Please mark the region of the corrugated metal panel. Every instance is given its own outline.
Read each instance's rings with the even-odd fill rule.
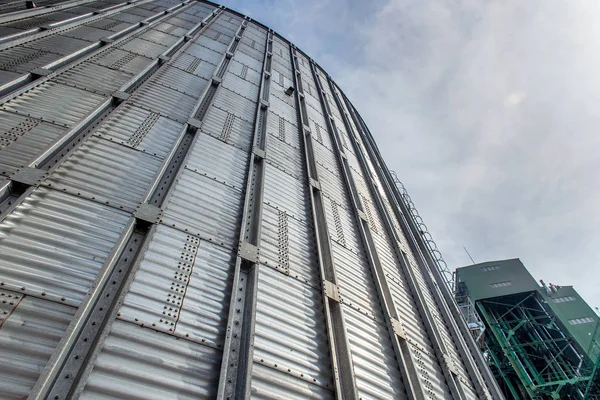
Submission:
[[[105,30],[108,30],[112,32],[118,32],[132,25],[132,23],[110,18],[105,18],[95,21],[91,22],[85,25]]]
[[[106,50],[91,58],[90,61],[109,68],[126,72],[132,74],[136,74],[141,71],[150,64],[152,60],[149,58],[119,49],[114,48]]]
[[[155,29],[150,29],[143,33],[138,36],[141,40],[142,39],[163,45],[168,47],[174,44],[178,39],[176,36],[166,33],[160,31]]]
[[[0,312],[7,314],[0,316],[0,382],[0,397],[4,399],[22,399],[27,397],[40,375],[42,370],[50,358],[58,343],[65,333],[68,325],[77,310],[73,307],[5,290],[0,290]]]
[[[59,126],[43,122],[40,120],[24,116],[3,111],[0,111],[0,174],[7,175],[15,171],[15,169],[27,165],[40,154],[66,133],[67,129]]]
[[[194,56],[214,65],[218,65],[222,57],[222,54],[211,50],[203,46],[194,43],[190,43],[190,45],[185,48],[184,52],[190,55]]]
[[[241,210],[242,192],[238,191],[192,171],[185,169],[175,185],[172,195],[169,199],[164,212],[163,219],[165,224],[183,229],[218,244],[233,247],[237,240],[239,229],[239,217]]]
[[[223,79],[222,86],[250,100],[254,101],[258,98],[259,88],[258,86],[246,80],[241,78],[235,74],[227,73]]]
[[[298,128],[282,117],[277,114],[270,112],[267,121],[267,133],[293,147],[299,150],[301,144],[298,132]]]
[[[256,103],[229,90],[223,87],[219,91],[214,101],[214,106],[235,115],[240,118],[252,123],[255,119],[256,107],[257,107]]]
[[[95,93],[110,94],[115,91],[123,84],[131,79],[133,75],[131,74],[108,68],[88,62],[84,62],[68,70],[51,80],[63,84],[73,86],[90,91]]]
[[[384,321],[382,309],[379,303],[372,275],[365,259],[364,255],[352,252],[335,242],[331,242],[333,258],[336,268],[340,294],[344,304],[348,305],[366,315],[370,318],[374,318],[381,323]]]
[[[108,30],[96,28],[91,26],[87,26],[79,26],[62,32],[62,35],[69,37],[90,41],[95,41],[105,37],[109,36],[113,33]]]
[[[213,105],[208,111],[203,120],[202,131],[227,143],[248,151],[252,142],[253,126],[250,122],[246,121],[227,111]]]
[[[202,135],[196,142],[190,151],[185,167],[238,190],[244,190],[246,181],[246,173],[248,166],[248,154],[244,151],[223,142],[208,135]],[[218,164],[219,168],[215,168]]]
[[[202,36],[197,39],[194,43],[205,47],[209,49],[222,54],[226,51],[228,47],[227,45],[205,35],[209,34],[210,29]]]
[[[143,256],[139,269],[119,312],[121,319],[182,337],[186,337],[197,342],[206,343],[216,348],[222,346],[224,340],[235,259],[232,251],[201,240],[189,234],[161,225],[152,238],[148,250]]]
[[[166,65],[152,77],[154,81],[170,88],[198,99],[202,93],[208,82],[207,80],[199,77],[190,73],[185,72],[177,68]]]
[[[56,189],[79,195],[123,209],[132,211],[136,207],[148,190],[163,161],[151,155],[122,146],[99,137],[95,136],[89,139],[66,160],[43,183]]]
[[[62,55],[68,55],[90,45],[91,42],[59,35],[54,35],[26,43],[24,46],[34,49],[52,52],[56,52]]]
[[[197,57],[185,53],[181,53],[178,57],[170,61],[170,64],[182,70],[201,77],[207,80],[211,78],[215,70],[216,65],[210,63]]]
[[[105,100],[103,96],[53,82],[46,82],[26,92],[3,104],[2,110],[12,111],[19,114],[29,116],[64,126],[69,127],[77,123]],[[60,103],[60,108],[55,106]]]
[[[289,145],[278,139],[275,138],[267,141],[267,147],[266,151],[267,161],[282,170],[294,176],[300,177],[305,175],[304,158],[304,154],[301,154],[300,150]]]
[[[114,324],[94,367],[81,396],[82,399],[109,399],[120,398],[145,400],[150,399],[211,399],[216,396],[221,358],[221,352],[215,349],[148,329],[137,326],[117,319]]]
[[[231,60],[231,61],[228,67],[228,72],[236,75],[255,85],[260,85],[261,80],[261,76],[258,72],[239,62],[235,60]]]
[[[242,52],[236,52],[234,55],[233,60],[234,60],[241,63],[258,72],[262,72],[262,61],[256,59]]]
[[[121,144],[161,158],[165,157],[171,149],[176,139],[183,128],[183,124],[174,121],[153,112],[149,111],[127,104],[123,104],[106,120],[102,124],[94,133],[95,135],[106,138]]]
[[[349,307],[345,307],[344,311],[354,366],[358,390],[360,398],[379,399],[407,399],[403,386],[392,346],[387,328],[379,323]]]
[[[127,51],[147,57],[151,58],[155,58],[166,51],[168,47],[161,44],[155,43],[140,38],[135,37],[127,40],[119,46],[119,48]]]
[[[160,31],[166,33],[179,37],[185,35],[188,30],[184,28],[179,27],[176,25],[165,22],[163,22],[154,27],[156,28],[155,29]]]
[[[275,167],[267,163],[265,167],[264,200],[267,204],[271,205],[279,210],[286,211],[289,216],[303,222],[307,220],[309,216],[308,197],[308,191],[306,182],[299,177],[294,177]]]
[[[22,74],[15,72],[6,71],[0,70],[0,85],[3,85],[13,80],[22,76]]]
[[[0,224],[0,280],[5,288],[38,295],[43,294],[49,299],[72,305],[78,305],[89,289],[129,218],[128,214],[84,199],[44,188],[39,188],[28,197],[9,215]]]
[[[254,373],[252,381],[252,389],[251,398],[263,400],[281,400],[285,399],[296,400],[323,400],[335,398],[332,392],[326,388],[319,386],[298,378],[296,375],[286,374],[287,370],[281,372],[271,367],[255,361],[253,368]]]
[[[50,63],[60,58],[62,56],[55,52],[33,49],[21,46],[17,46],[1,51],[0,52],[0,69],[18,72],[22,73],[26,73],[34,69]]]
[[[285,95],[286,99],[285,99],[273,95],[269,96],[270,110],[274,113],[284,118],[288,122],[293,125],[297,125],[297,116],[295,108],[295,102],[292,97]],[[278,85],[272,85],[275,87]]]
[[[427,388],[431,399],[451,399],[452,397],[446,384],[445,379],[442,373],[435,357],[431,352],[424,351],[409,343],[408,347],[412,354],[414,359],[418,360],[418,366],[419,378],[422,382],[423,386]]]
[[[289,217],[285,211],[279,210],[265,203],[263,210],[260,256],[260,262],[275,269],[286,273],[293,277],[316,287],[320,285],[315,241],[312,227]]]
[[[153,82],[149,82],[137,90],[130,100],[130,102],[137,106],[160,114],[181,122],[186,122],[190,115],[194,106],[198,100],[193,97]]]
[[[320,290],[308,287],[299,281],[269,268],[261,267],[259,275],[254,352],[255,365],[269,366],[269,370],[257,367],[253,372],[253,384],[267,381],[267,377],[291,375],[295,378],[286,389],[289,393],[290,398],[298,398],[308,384],[327,397],[331,397],[332,393],[326,393],[333,388],[322,302]]]

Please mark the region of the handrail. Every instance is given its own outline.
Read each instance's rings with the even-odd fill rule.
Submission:
[[[455,293],[455,287],[454,276],[445,261],[426,225],[421,217],[405,187],[398,178],[396,172],[390,170],[393,180],[401,195],[407,207],[410,211],[410,216],[418,227],[420,233],[426,244],[428,249],[436,263],[438,269],[441,273],[451,293]]]

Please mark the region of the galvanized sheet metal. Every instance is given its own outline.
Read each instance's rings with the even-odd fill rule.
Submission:
[[[223,55],[208,48],[195,43],[191,43],[190,45],[185,48],[184,52],[188,54],[196,57],[211,64],[218,65]]]
[[[380,399],[407,399],[400,377],[400,374],[386,327],[370,318],[349,307],[345,307],[344,312],[353,360],[358,391],[361,398]]]
[[[269,375],[274,376],[289,375],[295,378],[285,390],[289,393],[290,398],[298,398],[308,385],[314,390],[323,393],[326,397],[330,397],[333,386],[328,350],[321,295],[320,290],[308,287],[300,281],[269,268],[261,267],[259,275],[256,321],[254,361],[270,369],[257,368],[253,373],[254,377],[258,382],[267,380]]]
[[[40,154],[66,133],[67,129],[63,127],[47,123],[37,119],[4,111],[0,111],[0,174],[7,175],[13,172],[18,168],[27,165]]]
[[[259,87],[256,85],[234,74],[230,73],[226,73],[222,83],[222,87],[226,88],[250,100],[255,101],[258,97]]]
[[[17,113],[17,114],[29,116],[48,122],[55,123],[66,127],[70,127],[78,122],[93,110],[99,106],[105,99],[103,96],[53,82],[48,81],[26,92],[3,104],[0,109]],[[60,103],[60,108],[55,107]],[[52,98],[52,102],[47,100]]]
[[[208,82],[207,80],[186,72],[184,72],[177,68],[167,65],[158,72],[155,75],[154,81],[170,88],[198,99],[202,93]]]
[[[131,79],[133,75],[129,73],[107,68],[93,63],[84,62],[68,70],[51,80],[65,85],[72,86],[92,92],[108,95],[115,91],[123,84]]]
[[[303,222],[307,221],[309,217],[308,194],[308,189],[305,180],[299,180],[303,177],[294,177],[272,165],[267,163],[265,167],[265,177],[264,188],[265,186],[264,200],[267,204],[271,205],[279,210],[284,211],[291,217]]]
[[[158,157],[163,158],[168,154],[179,134],[183,128],[183,124],[161,116],[157,113],[142,109],[129,104],[123,104],[106,120],[102,124],[94,133],[95,135]]]
[[[254,120],[257,105],[252,101],[233,92],[224,87],[221,87],[215,99],[214,106],[232,114],[248,122],[252,123]]]
[[[197,98],[187,95],[165,86],[154,82],[149,82],[137,90],[130,100],[130,102],[139,107],[159,114],[170,118],[180,122],[186,122],[190,115],[194,106],[197,102]]]
[[[202,132],[206,133],[236,147],[248,151],[250,147],[252,140],[253,127],[251,122],[245,120],[230,112],[215,105],[213,105],[206,114],[201,128]]]
[[[332,242],[332,252],[337,274],[340,296],[343,300],[343,304],[347,305],[372,319],[374,319],[383,324],[384,322],[383,312],[379,303],[373,277],[365,258],[363,254],[353,252],[340,245],[336,242]]]
[[[319,278],[315,240],[312,227],[288,216],[285,211],[279,210],[266,203],[263,208],[261,240],[259,262],[289,275],[314,287],[319,287],[320,283]]]
[[[128,214],[78,197],[39,187],[29,196],[9,215],[0,224],[0,280],[5,288],[27,294],[31,294],[69,305],[78,305],[86,294],[129,218]]]
[[[183,53],[176,58],[170,61],[170,65],[171,65],[189,73],[199,76],[207,80],[211,78],[215,70],[216,65],[210,63],[195,56]]]
[[[212,242],[232,248],[236,243],[239,230],[239,218],[242,202],[242,192],[231,188],[214,180],[185,168],[175,185],[173,192],[167,203],[164,213],[163,220],[166,225],[173,226],[199,236]]]
[[[149,65],[152,61],[150,58],[123,50],[115,48],[106,50],[91,58],[90,61],[103,66],[116,70],[124,71],[133,75],[141,71]]]
[[[215,180],[233,188],[239,190],[244,190],[245,186],[248,164],[248,153],[239,149],[209,135],[202,135],[195,143],[189,153],[188,159],[186,161],[186,168]],[[218,164],[219,168],[215,168]]]
[[[24,44],[24,47],[28,47],[33,49],[52,52],[56,52],[62,55],[67,55],[82,49],[92,44],[90,43],[92,42],[59,35],[55,35],[32,41]]]
[[[157,43],[152,42],[135,37],[124,41],[119,47],[121,49],[137,54],[150,58],[155,58],[166,51],[168,48],[168,46]]]
[[[63,191],[93,199],[117,208],[133,211],[148,190],[162,163],[161,159],[95,136],[89,139],[55,170],[50,177],[45,180],[44,184]]]
[[[213,399],[216,395],[221,355],[220,351],[191,341],[181,340],[169,335],[123,321],[116,320],[91,373],[81,397],[83,399],[108,399],[121,398],[146,400],[151,399]]]
[[[267,31],[248,20],[246,30],[238,30],[243,18],[223,10],[220,16],[197,38],[147,77],[141,86],[132,88],[131,97],[108,112],[84,143],[0,223],[0,282],[48,310],[53,341],[46,341],[46,332],[19,326],[28,342],[4,336],[6,324],[0,328],[0,342],[8,340],[11,358],[22,348],[44,348],[14,370],[0,367],[0,385],[23,397],[34,384],[78,304],[90,288],[107,257],[185,125],[236,32],[242,36],[218,88],[180,170],[166,196],[160,223],[151,229],[144,250],[134,264],[135,276],[85,388],[82,398],[215,398],[227,324],[246,185],[254,176],[248,169],[250,156],[260,163],[261,150],[251,151]],[[264,178],[260,247],[258,251],[258,288],[255,341],[250,384],[252,398],[334,398],[334,389],[309,191],[301,129],[298,125],[296,95],[285,95],[285,89],[295,86],[288,42],[275,35],[272,47],[265,153]],[[405,398],[404,387],[372,273],[343,176],[308,57],[297,51],[311,140],[333,260],[358,393],[361,398]],[[142,28],[89,59],[68,64],[64,72],[3,104],[0,113],[0,174],[8,176],[53,143],[107,99],[112,92],[141,71],[216,7],[196,2],[153,26]],[[448,398],[448,388],[407,282],[366,179],[373,179],[408,259],[449,356],[466,386],[467,398],[475,398],[469,376],[425,278],[411,251],[362,142],[347,130],[341,115],[349,110],[336,105],[325,72],[316,68],[373,236],[375,246],[400,322],[405,330],[421,382],[430,398]],[[0,79],[13,79],[180,3],[176,0],[157,0],[108,16],[97,15],[94,21],[0,52]],[[115,2],[98,2],[14,23],[20,29],[71,17]],[[364,171],[355,152],[356,143],[368,162]],[[59,307],[63,322],[60,329],[54,327]],[[21,374],[12,390],[9,382],[14,373]]]
[[[233,252],[167,226],[160,225],[153,236],[147,251],[143,256],[139,269],[120,310],[120,318],[129,322],[145,326],[214,347],[219,349],[224,342],[232,281],[232,272],[235,262]]]
[[[60,340],[66,332],[67,327],[75,313],[76,308],[50,301],[1,289],[0,295],[0,318],[0,382],[0,396],[4,399],[21,399],[27,397],[39,377],[42,370],[53,353]]]

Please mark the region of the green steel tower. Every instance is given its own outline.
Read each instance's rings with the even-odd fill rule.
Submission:
[[[579,295],[572,286],[561,286],[536,282],[518,258],[482,263],[456,269],[456,300],[463,310],[474,310],[485,326],[485,334],[481,344],[488,362],[506,397],[516,399],[600,399],[600,383],[597,372],[600,359],[600,320],[596,313]],[[473,316],[465,316],[472,321]]]

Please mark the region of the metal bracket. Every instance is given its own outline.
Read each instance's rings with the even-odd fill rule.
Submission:
[[[43,31],[47,31],[52,29],[55,28],[47,24],[45,25],[43,25],[39,26],[40,30]]]
[[[114,42],[114,39],[107,37],[103,37],[105,38],[101,38],[100,41],[103,45],[109,44]]]
[[[357,209],[358,215],[363,221],[368,222],[367,216],[364,211],[363,211],[359,209]]]
[[[407,340],[407,336],[405,331],[400,321],[394,318],[390,318],[391,323],[394,334],[404,340]]]
[[[185,42],[192,40],[194,36],[192,35],[186,34],[184,37],[184,41],[187,41]]]
[[[347,159],[347,154],[346,156],[345,152],[340,151],[340,155],[343,159]]]
[[[449,355],[444,353],[443,356],[444,361],[447,367],[447,368],[453,375],[458,376],[458,370],[453,360]]]
[[[247,242],[242,242],[239,247],[238,252],[238,254],[241,258],[251,262],[257,263],[258,261],[258,256],[259,252],[257,247]]]
[[[233,53],[228,51],[225,55],[227,59],[231,59],[233,57]]]
[[[161,54],[158,58],[160,64],[163,64],[168,62],[169,60],[170,62],[171,57]]]
[[[28,167],[24,167],[16,171],[10,178],[11,181],[23,184],[30,186],[35,186],[40,184],[47,176],[47,172],[43,170],[35,168]]]
[[[310,180],[310,185],[314,188],[318,190],[321,190],[321,187],[320,182],[311,177]]]
[[[40,76],[46,76],[52,73],[52,71],[48,69],[40,67],[39,67],[30,71],[32,74]]]
[[[241,36],[235,36],[235,41],[240,41],[241,40]]]
[[[257,158],[264,159],[266,158],[266,154],[265,150],[255,146],[253,149],[253,153]]]
[[[268,108],[270,104],[269,103],[269,102],[263,99],[261,99],[261,107],[264,108]]]
[[[119,103],[126,100],[130,97],[130,94],[126,92],[122,91],[115,91],[114,93],[113,91],[112,97]]]
[[[323,282],[323,286],[325,294],[327,297],[337,302],[341,302],[341,299],[338,286],[330,281],[324,280]]]
[[[197,129],[201,129],[202,125],[202,121],[199,120],[195,118],[192,117],[187,120],[187,124],[192,127]]]
[[[215,86],[219,86],[217,85],[221,84],[222,80],[220,77],[214,76],[213,75],[211,82],[212,85]]]
[[[304,124],[303,129],[304,127],[304,134],[308,136],[311,134],[311,129],[309,125]]]
[[[146,203],[142,203],[135,209],[134,216],[136,219],[151,223],[151,224],[155,224],[159,222],[162,215],[162,209],[156,206]]]
[[[264,74],[266,79],[270,79],[271,77],[271,72],[269,71],[265,71]]]

